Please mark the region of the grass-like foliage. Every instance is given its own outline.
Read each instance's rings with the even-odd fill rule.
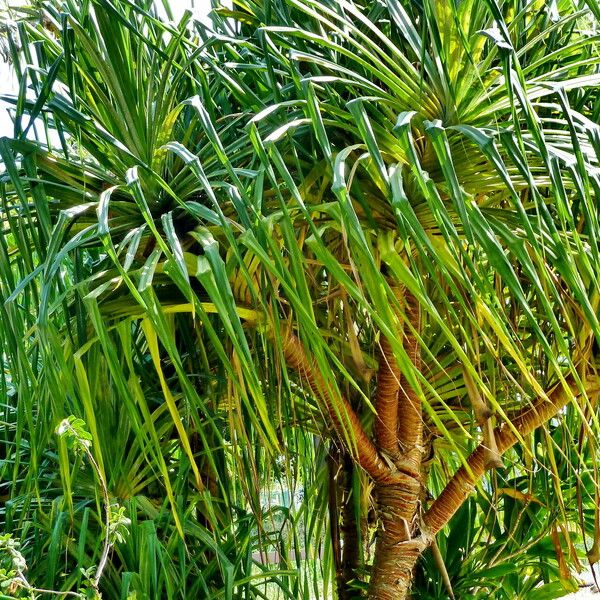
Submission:
[[[600,8],[595,0],[235,0],[231,9],[215,5],[207,26],[187,13],[178,24],[160,16],[151,0],[35,0],[5,13],[5,45],[21,87],[10,101],[15,133],[0,140],[0,529],[0,584],[7,597],[43,597],[44,590],[109,599],[358,599],[447,598],[550,599],[576,588],[576,571],[600,559],[600,484],[597,463],[600,332],[600,96]]]

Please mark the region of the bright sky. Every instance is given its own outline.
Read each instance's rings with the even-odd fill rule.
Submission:
[[[211,8],[210,0],[170,0],[170,4],[175,21],[178,21],[186,9],[191,8],[198,19],[201,20],[205,18]],[[0,95],[9,94],[15,94],[17,89],[17,82],[13,70],[7,62],[0,55]],[[7,110],[8,105],[0,100],[0,136],[11,136],[13,133],[13,125]],[[26,3],[22,0],[0,0],[0,8],[7,6],[14,6]],[[164,15],[163,5],[161,0],[155,0],[160,11]],[[0,16],[0,21],[5,17]]]

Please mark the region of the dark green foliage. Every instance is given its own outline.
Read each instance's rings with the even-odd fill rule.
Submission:
[[[370,431],[379,334],[390,338],[398,365],[424,402],[428,451],[426,508],[481,438],[466,380],[473,381],[500,425],[555,384],[572,377],[583,390],[594,375],[600,333],[598,180],[598,16],[595,2],[453,1],[387,2],[248,1],[214,9],[211,29],[186,14],[178,25],[159,19],[151,2],[138,0],[49,1],[22,8],[8,44],[21,87],[13,102],[14,135],[1,139],[0,272],[0,529],[19,542],[35,586],[75,592],[89,579],[103,549],[103,496],[88,456],[71,451],[54,430],[70,414],[82,420],[90,434],[90,449],[111,497],[131,522],[116,540],[99,587],[105,598],[300,598],[326,597],[336,581],[327,507],[327,455],[343,442],[353,447],[352,430],[332,433],[332,415],[284,360],[284,332],[292,327],[332,393],[333,411],[343,411],[342,393]],[[598,552],[597,398],[585,396],[517,447],[462,507],[437,540],[456,596],[549,599],[574,585],[570,572],[593,546]],[[394,286],[409,290],[421,306],[423,371],[416,371],[394,333],[398,324]],[[415,598],[444,598],[446,592],[434,560],[427,554],[418,567]],[[360,524],[372,507],[369,478],[357,469],[350,484]],[[372,524],[362,531],[361,551],[371,558]],[[368,580],[368,567],[355,574],[358,596]],[[280,561],[262,564],[269,552]]]

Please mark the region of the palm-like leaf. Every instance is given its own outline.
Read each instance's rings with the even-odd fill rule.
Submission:
[[[54,423],[68,411],[85,415],[94,439],[94,450],[116,497],[129,501],[131,510],[157,522],[170,510],[169,548],[194,539],[209,573],[221,569],[225,598],[235,593],[233,576],[250,577],[251,554],[232,563],[209,540],[232,538],[231,551],[242,548],[232,527],[239,506],[246,503],[258,517],[258,537],[266,536],[257,486],[272,479],[269,457],[285,454],[287,487],[306,481],[305,510],[323,516],[325,503],[342,505],[342,535],[362,548],[338,577],[340,594],[353,594],[347,579],[361,575],[369,534],[365,526],[372,478],[382,503],[392,485],[411,496],[404,505],[380,508],[395,516],[380,533],[370,593],[375,599],[397,574],[385,542],[387,530],[394,547],[411,549],[397,594],[407,585],[413,559],[453,514],[487,468],[518,441],[522,446],[501,488],[537,497],[524,476],[534,463],[552,474],[559,510],[547,510],[530,539],[560,527],[571,556],[570,524],[577,521],[598,540],[597,527],[581,517],[595,499],[596,474],[579,478],[579,515],[566,510],[565,486],[594,444],[572,446],[575,429],[589,440],[596,428],[594,346],[598,341],[597,113],[597,39],[587,31],[592,18],[586,7],[567,1],[537,13],[517,2],[378,3],[366,8],[344,0],[328,3],[299,0],[269,4],[240,3],[234,11],[218,10],[213,20],[219,37],[185,19],[177,28],[160,22],[143,3],[98,1],[62,14],[51,4],[20,27],[24,60],[36,42],[41,77],[31,70],[32,98],[26,96],[27,74],[16,102],[15,137],[0,146],[10,184],[4,192],[3,342],[20,412],[9,438],[19,447],[27,430],[32,474],[11,493],[31,494]],[[108,587],[144,553],[164,565],[166,595],[207,594],[218,579],[202,578],[193,590],[170,585],[177,569],[163,550],[151,551],[133,543],[122,550]],[[330,482],[343,481],[339,493],[320,494],[310,460],[324,461],[325,451],[298,437],[298,429],[342,448],[342,459],[329,459]],[[530,431],[557,414],[563,415],[543,430],[548,462],[528,442]],[[61,472],[66,511],[80,510],[68,497],[75,482],[63,453]],[[27,139],[39,122],[58,133],[60,143]],[[322,538],[323,526],[301,511],[307,523],[306,544]],[[331,509],[331,560],[340,567],[335,511]],[[308,589],[309,577],[282,587],[295,598]],[[396,531],[400,517],[412,521],[420,493],[424,518]],[[168,497],[160,511],[148,500],[160,488]],[[181,503],[188,501],[202,517],[200,530]],[[506,574],[505,594],[523,593]],[[498,534],[503,528],[480,519],[479,526]],[[146,594],[153,584],[144,576],[136,589]],[[118,448],[128,449],[135,458],[120,462]],[[450,563],[450,540],[439,542]],[[477,492],[484,507],[490,487]],[[15,458],[12,469],[17,482],[21,466]],[[256,593],[240,582],[239,593]],[[232,471],[241,483],[228,486]],[[118,426],[119,444],[109,441]]]

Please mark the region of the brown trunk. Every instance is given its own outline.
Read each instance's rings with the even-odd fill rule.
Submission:
[[[283,352],[287,365],[296,370],[322,404],[340,440],[345,443],[352,459],[368,473],[377,484],[380,508],[379,513],[380,520],[378,541],[374,560],[375,566],[371,581],[370,597],[377,599],[403,598],[397,594],[390,596],[387,592],[392,589],[410,588],[410,575],[418,554],[419,543],[408,540],[399,548],[397,530],[399,525],[404,539],[409,535],[407,522],[411,522],[415,514],[420,488],[418,467],[415,471],[404,470],[401,456],[395,465],[385,461],[366,433],[359,419],[346,398],[332,391],[321,374],[315,361],[308,357],[300,340],[291,331],[282,332]],[[347,544],[354,544],[350,538]]]
[[[459,469],[448,483],[441,494],[433,503],[425,515],[423,521],[424,528],[429,535],[434,535],[441,530],[472,492],[475,486],[485,471],[485,462],[486,446],[482,443],[470,456],[467,462],[468,468],[464,466]],[[513,427],[522,437],[527,435],[552,418],[574,398],[580,395],[579,389],[573,380],[569,378],[566,390],[561,384],[548,394],[548,399],[540,399],[534,404],[520,411],[511,421]],[[517,443],[518,439],[512,429],[504,425],[495,429],[495,434],[499,455],[503,454]],[[594,381],[594,387],[587,390],[588,394],[598,393],[598,384]]]
[[[402,600],[409,597],[413,569],[420,555],[434,536],[450,519],[473,490],[476,484],[485,472],[486,444],[481,444],[468,458],[468,468],[462,466],[449,482],[442,493],[434,502],[423,518],[423,529],[421,537],[409,540],[402,522],[410,521],[411,507],[409,499],[410,493],[400,494],[389,492],[396,488],[379,486],[381,524],[369,593],[369,600]],[[579,390],[573,380],[569,380],[566,390],[562,385],[557,387],[548,395],[548,399],[543,399],[519,412],[511,421],[513,427],[521,437],[527,435],[553,417],[575,397],[579,395]],[[507,426],[501,426],[494,431],[500,455],[516,444],[519,437]],[[588,394],[599,393],[598,385],[595,381],[593,388],[588,389]]]
[[[384,374],[384,379],[377,382],[391,388],[390,377],[394,375],[398,401],[394,408],[382,414],[389,419],[395,416],[396,422],[381,423],[378,431],[387,433],[392,427],[396,434],[394,445],[397,449],[394,457],[396,466],[402,471],[416,474],[411,480],[399,485],[376,485],[379,521],[376,546],[369,590],[369,600],[401,600],[408,597],[411,585],[413,572],[416,562],[426,545],[421,538],[411,539],[412,526],[417,510],[421,489],[420,474],[423,430],[421,401],[404,376],[398,379],[399,372],[382,369],[380,364],[380,376]],[[417,337],[411,332],[408,321],[418,334],[420,327],[420,309],[413,296],[406,294],[406,316],[403,333],[403,345],[416,370],[421,370],[420,348]],[[386,361],[386,365],[396,364],[390,351]],[[382,351],[387,347],[382,342]],[[378,390],[377,399],[381,396]]]
[[[358,571],[362,565],[362,545],[359,533],[360,524],[357,515],[360,508],[357,504],[361,500],[355,496],[353,488],[354,466],[353,460],[348,453],[344,453],[342,464],[344,482],[343,486],[342,523],[342,537],[343,541],[342,556],[342,585],[338,588],[340,600],[352,600],[358,594],[350,586],[350,582],[358,577]]]
[[[402,600],[408,597],[412,580],[412,573],[418,558],[426,546],[421,538],[411,539],[408,525],[416,510],[420,485],[415,479],[412,488],[393,486],[378,485],[376,491],[378,500],[379,528],[369,590],[369,600]]]
[[[403,600],[409,597],[414,567],[421,554],[469,495],[485,471],[488,444],[484,442],[472,453],[467,462],[468,466],[459,469],[424,516],[418,537],[412,537],[421,488],[420,470],[423,451],[423,428],[420,398],[402,377],[397,410],[397,431],[400,454],[393,464],[385,460],[366,433],[358,417],[346,399],[338,393],[334,394],[320,373],[314,360],[308,357],[299,339],[290,332],[283,334],[283,350],[287,364],[297,371],[320,401],[331,419],[333,427],[342,442],[350,446],[348,455],[373,478],[378,502],[378,534],[369,590],[369,600]],[[574,381],[569,378],[567,386],[559,385],[543,399],[517,413],[509,426],[505,424],[492,432],[500,456],[525,436],[554,416],[580,393]],[[406,332],[404,336],[405,348],[416,368],[421,368],[418,340],[414,334]],[[408,317],[415,330],[419,332],[420,310],[409,298]],[[587,394],[600,394],[598,381],[588,381]],[[388,424],[380,424],[380,440],[389,434]],[[348,532],[348,543],[354,545],[352,533]],[[349,547],[344,555],[350,557],[353,550]],[[356,523],[352,531],[357,532]],[[339,545],[337,551],[339,565]]]
[[[331,420],[334,429],[343,443],[351,448],[347,448],[358,463],[376,482],[393,483],[399,484],[411,478],[412,473],[406,474],[402,469],[393,469],[384,461],[365,431],[358,417],[346,399],[340,395],[334,395],[330,387],[326,383],[315,362],[308,357],[300,340],[292,332],[283,332],[283,351],[286,362],[291,368],[295,369],[306,382],[316,397],[320,399]]]
[[[377,390],[374,403],[376,414],[374,426],[376,443],[377,447],[388,454],[393,458],[397,457],[399,452],[397,431],[398,413],[398,394],[400,387],[401,375],[389,341],[382,335],[380,341],[380,355],[377,379]]]
[[[397,434],[402,456],[401,466],[409,472],[419,473],[422,456],[422,448],[423,426],[421,401],[417,393],[408,383],[405,377],[402,377],[401,385],[399,393]],[[411,330],[408,324],[409,322],[418,334],[420,330],[420,308],[411,294],[406,295],[406,322],[404,328],[404,347],[416,371],[420,372],[422,368],[419,342],[416,336]]]

